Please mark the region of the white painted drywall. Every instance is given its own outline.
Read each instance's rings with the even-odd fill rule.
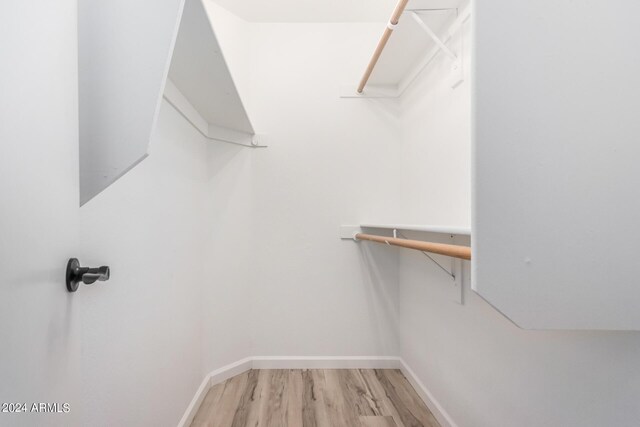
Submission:
[[[375,24],[260,24],[257,69],[262,80],[255,88],[256,124],[269,138],[269,148],[253,154],[253,215],[255,219],[252,240],[255,250],[253,307],[254,311],[253,339],[254,353],[258,355],[347,356],[396,354],[395,329],[396,285],[394,252],[382,247],[368,250],[353,242],[344,242],[337,238],[339,224],[354,223],[373,211],[388,221],[396,196],[393,176],[397,173],[398,131],[393,101],[382,104],[373,100],[342,99],[338,97],[341,80],[356,81],[371,53],[365,47],[379,36],[380,26]]]
[[[474,287],[480,294],[522,327],[534,329],[577,329],[640,330],[640,290],[637,285],[638,270],[635,258],[635,243],[640,237],[636,222],[640,214],[640,203],[635,195],[640,182],[636,160],[640,154],[639,136],[640,85],[636,83],[640,68],[640,53],[635,42],[640,34],[634,18],[640,11],[640,4],[626,1],[598,2],[550,1],[534,2],[494,0],[476,3],[475,143]]]
[[[201,359],[201,339],[202,287],[205,282],[215,280],[206,275],[204,254],[207,235],[206,192],[206,141],[169,104],[163,102],[157,126],[151,141],[152,156],[80,209],[80,259],[86,265],[108,264],[111,268],[110,281],[79,289],[73,297],[82,314],[82,365],[83,425],[94,425],[96,420],[107,420],[109,425],[176,425],[203,378]]]
[[[292,23],[309,22],[321,23],[332,22],[383,22],[388,19],[397,2],[393,0],[327,0],[321,1],[301,0],[278,0],[267,2],[259,0],[246,0],[242,1],[232,0],[214,0],[219,4],[246,20],[254,22],[272,22],[281,23],[288,22]]]
[[[213,0],[240,17],[251,22],[288,23],[342,23],[349,22],[358,23],[367,22],[386,23],[397,4],[397,0],[272,0],[268,2],[261,0]],[[411,0],[407,6],[419,9],[438,9],[455,8],[461,0]]]
[[[470,111],[469,92],[470,80],[468,38],[463,45],[458,34],[447,44],[456,55],[462,53],[465,82],[454,90],[450,83],[450,72],[453,61],[443,53],[439,53],[402,97],[400,117],[402,142],[399,146],[400,156],[400,179],[398,191],[401,195],[401,206],[396,211],[396,224],[423,224],[469,228],[471,219],[470,200],[470,190],[471,160],[469,150],[470,127],[469,123]]]
[[[251,86],[246,102],[256,128],[268,136],[269,149],[249,150],[217,144],[211,145],[210,164],[213,233],[209,269],[218,280],[209,284],[205,304],[205,361],[212,370],[235,360],[228,349],[246,342],[246,356],[343,356],[396,354],[395,322],[397,292],[396,285],[395,252],[384,248],[364,249],[356,243],[345,243],[337,238],[338,224],[356,222],[373,211],[381,219],[388,220],[389,202],[396,197],[394,179],[399,144],[395,101],[384,107],[375,100],[345,100],[339,98],[339,81],[346,77],[356,81],[370,54],[360,46],[368,46],[379,34],[380,25],[312,24],[255,24],[253,71],[259,79],[240,81],[239,90]],[[231,325],[220,322],[221,313],[240,312],[247,318]],[[221,46],[225,48],[225,31],[219,31]],[[229,305],[223,296],[231,296],[236,302]],[[228,337],[220,338],[226,329]]]
[[[114,0],[108,1],[78,0],[78,46],[80,145],[80,204],[85,203],[132,168],[146,157],[153,128],[156,121],[184,0],[150,0],[142,1]]]
[[[603,426],[634,427],[640,417],[637,400],[640,395],[640,371],[636,368],[640,355],[640,334],[635,332],[529,331],[520,329],[469,288],[470,265],[466,262],[464,271],[465,303],[461,305],[455,302],[451,281],[440,269],[418,252],[402,251],[399,256],[399,327],[400,355],[449,415],[454,424],[460,427],[531,426],[576,427],[598,427]],[[406,167],[404,177],[410,178],[411,186],[406,185],[404,194],[406,211],[415,216],[435,220],[449,216],[463,222],[469,220],[469,174],[458,170],[470,160],[469,126],[469,101],[470,87],[468,67],[465,83],[453,91],[449,88],[447,58],[440,56],[405,95],[403,118],[405,129],[403,148],[407,165],[426,165],[419,169]],[[465,65],[469,58],[470,23],[464,26]],[[425,233],[415,233],[408,236],[427,240],[440,239],[446,242],[448,237]],[[469,244],[465,238],[458,238],[456,243]],[[437,162],[445,163],[440,170]]]
[[[26,403],[29,410],[32,403],[70,403],[71,413],[50,415],[0,413],[0,425],[79,425],[80,418],[79,391],[82,323],[79,304],[65,291],[64,276],[67,259],[78,254],[78,176],[77,57],[76,0],[65,0],[56,2],[0,2],[0,94],[0,305],[0,402]]]

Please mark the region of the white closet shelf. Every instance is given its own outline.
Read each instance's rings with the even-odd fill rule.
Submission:
[[[357,233],[362,231],[362,229],[379,229],[390,230],[413,231],[436,233],[445,234],[471,236],[471,229],[467,227],[452,226],[430,225],[402,224],[386,224],[364,223],[359,225],[344,225],[340,227],[340,237],[343,239],[351,239]]]
[[[256,135],[225,57],[224,50],[217,37],[203,0],[186,0],[182,17],[174,49],[163,97],[195,128],[208,139],[255,148],[265,146],[259,142],[263,137]]]
[[[436,56],[440,51],[449,56],[451,63],[451,86],[455,87],[463,81],[462,66],[460,55],[461,46],[447,46],[453,34],[470,15],[468,0],[400,0],[393,12],[389,21],[359,84],[350,84],[341,86],[341,98],[384,98],[399,97]]]
[[[359,226],[365,228],[388,229],[393,230],[393,229],[409,231],[417,231],[459,235],[471,235],[471,229],[466,227],[446,226],[432,225],[398,224],[378,224],[366,223]]]

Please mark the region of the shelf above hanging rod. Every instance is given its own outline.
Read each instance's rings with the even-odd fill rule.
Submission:
[[[398,224],[387,224],[365,223],[360,225],[361,228],[381,229],[392,230],[414,231],[436,233],[455,235],[460,235],[471,236],[471,229],[467,227],[433,225]]]
[[[409,0],[399,0],[384,31],[382,36],[366,69],[357,89],[357,93],[362,93],[382,53],[390,37],[406,7]]]
[[[461,58],[458,57],[462,50],[458,43],[451,47],[447,45],[453,34],[469,16],[468,0],[399,0],[356,89],[351,85],[346,84],[341,86],[340,93],[341,98],[393,98],[401,96],[408,87],[439,52],[444,52],[454,64],[451,65],[451,86],[455,87],[463,81]],[[400,19],[405,15],[411,15],[404,19]]]

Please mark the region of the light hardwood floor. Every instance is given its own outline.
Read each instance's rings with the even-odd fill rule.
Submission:
[[[399,370],[346,369],[342,370],[251,370],[213,386],[206,396],[194,419],[192,426],[223,427],[425,427],[440,427],[436,420],[407,380]]]

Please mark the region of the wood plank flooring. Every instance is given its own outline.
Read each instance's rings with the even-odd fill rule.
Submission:
[[[376,370],[360,369],[346,370],[251,370],[213,386],[207,394],[192,423],[193,427],[408,427],[440,427],[435,418],[400,371],[391,369]]]

